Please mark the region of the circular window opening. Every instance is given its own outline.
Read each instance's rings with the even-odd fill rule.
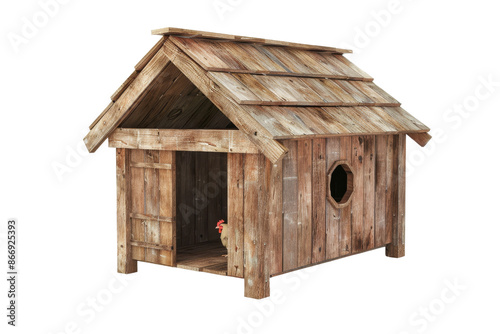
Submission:
[[[333,165],[330,171],[329,176],[329,186],[330,194],[329,199],[335,207],[343,207],[349,204],[353,190],[353,175],[351,169],[346,161],[339,161]]]

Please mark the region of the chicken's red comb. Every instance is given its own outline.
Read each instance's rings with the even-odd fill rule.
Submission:
[[[218,221],[216,228],[220,229],[219,230],[219,233],[222,233],[223,227],[222,228],[221,224],[224,223],[224,219],[223,221],[222,219]]]

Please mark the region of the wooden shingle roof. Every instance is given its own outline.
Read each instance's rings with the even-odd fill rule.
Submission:
[[[240,131],[244,132],[269,159],[274,162],[282,158],[287,151],[278,140],[313,136],[366,135],[397,133],[405,133],[424,146],[431,137],[427,134],[429,128],[405,111],[399,102],[375,84],[372,78],[342,55],[350,50],[203,32],[173,28],[154,30],[153,33],[162,35],[161,39],[136,67],[134,72],[112,97],[112,102],[91,126],[91,130],[84,140],[90,152],[94,152],[116,127],[147,127],[151,124],[161,124],[165,127],[183,128],[187,126],[170,119],[176,115],[164,111],[180,103],[192,113],[204,115],[218,109],[227,122],[232,122]],[[175,91],[176,102],[168,102],[164,97]],[[211,121],[220,124],[225,122],[219,118]],[[199,126],[211,126],[204,122]],[[180,87],[182,80],[187,82]]]

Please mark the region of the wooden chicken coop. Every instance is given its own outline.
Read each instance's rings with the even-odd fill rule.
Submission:
[[[172,28],[152,31],[162,37],[137,65],[130,76],[111,97],[112,102],[93,123],[84,141],[89,151],[94,153],[107,138],[110,146],[116,148],[117,188],[118,272],[136,273],[138,261],[244,278],[245,296],[255,298],[269,297],[270,277],[294,270],[385,246],[387,256],[402,257],[405,249],[405,139],[407,135],[423,147],[430,139],[429,128],[401,108],[400,103],[374,83],[372,78],[342,55],[350,50]],[[227,221],[227,250],[222,244],[215,226],[220,219]]]

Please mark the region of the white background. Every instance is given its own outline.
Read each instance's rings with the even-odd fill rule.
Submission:
[[[19,218],[20,230],[19,326],[14,329],[6,325],[6,280],[0,279],[1,333],[136,333],[140,332],[231,333],[416,333],[499,333],[499,289],[499,180],[498,137],[500,90],[498,9],[491,0],[459,1],[401,0],[395,8],[389,0],[329,1],[260,1],[240,0],[127,1],[65,0],[45,23],[39,1],[3,1],[0,8],[1,36],[1,123],[0,259],[3,278],[6,272],[5,227],[8,217]],[[433,129],[434,139],[424,150],[408,139],[408,157],[406,258],[388,259],[381,249],[271,279],[271,291],[281,297],[257,302],[243,297],[243,280],[140,263],[138,274],[116,276],[116,249],[115,152],[104,144],[94,155],[79,154],[87,127],[109,103],[109,97],[132,71],[134,66],[158,39],[149,30],[170,26],[356,49],[348,58],[374,77],[375,82],[403,103],[403,107]],[[15,48],[9,39],[21,34],[26,21],[44,25]],[[482,82],[490,79],[498,84],[488,89]],[[224,12],[217,11],[213,5],[227,4]],[[53,168],[65,166],[63,175]]]

